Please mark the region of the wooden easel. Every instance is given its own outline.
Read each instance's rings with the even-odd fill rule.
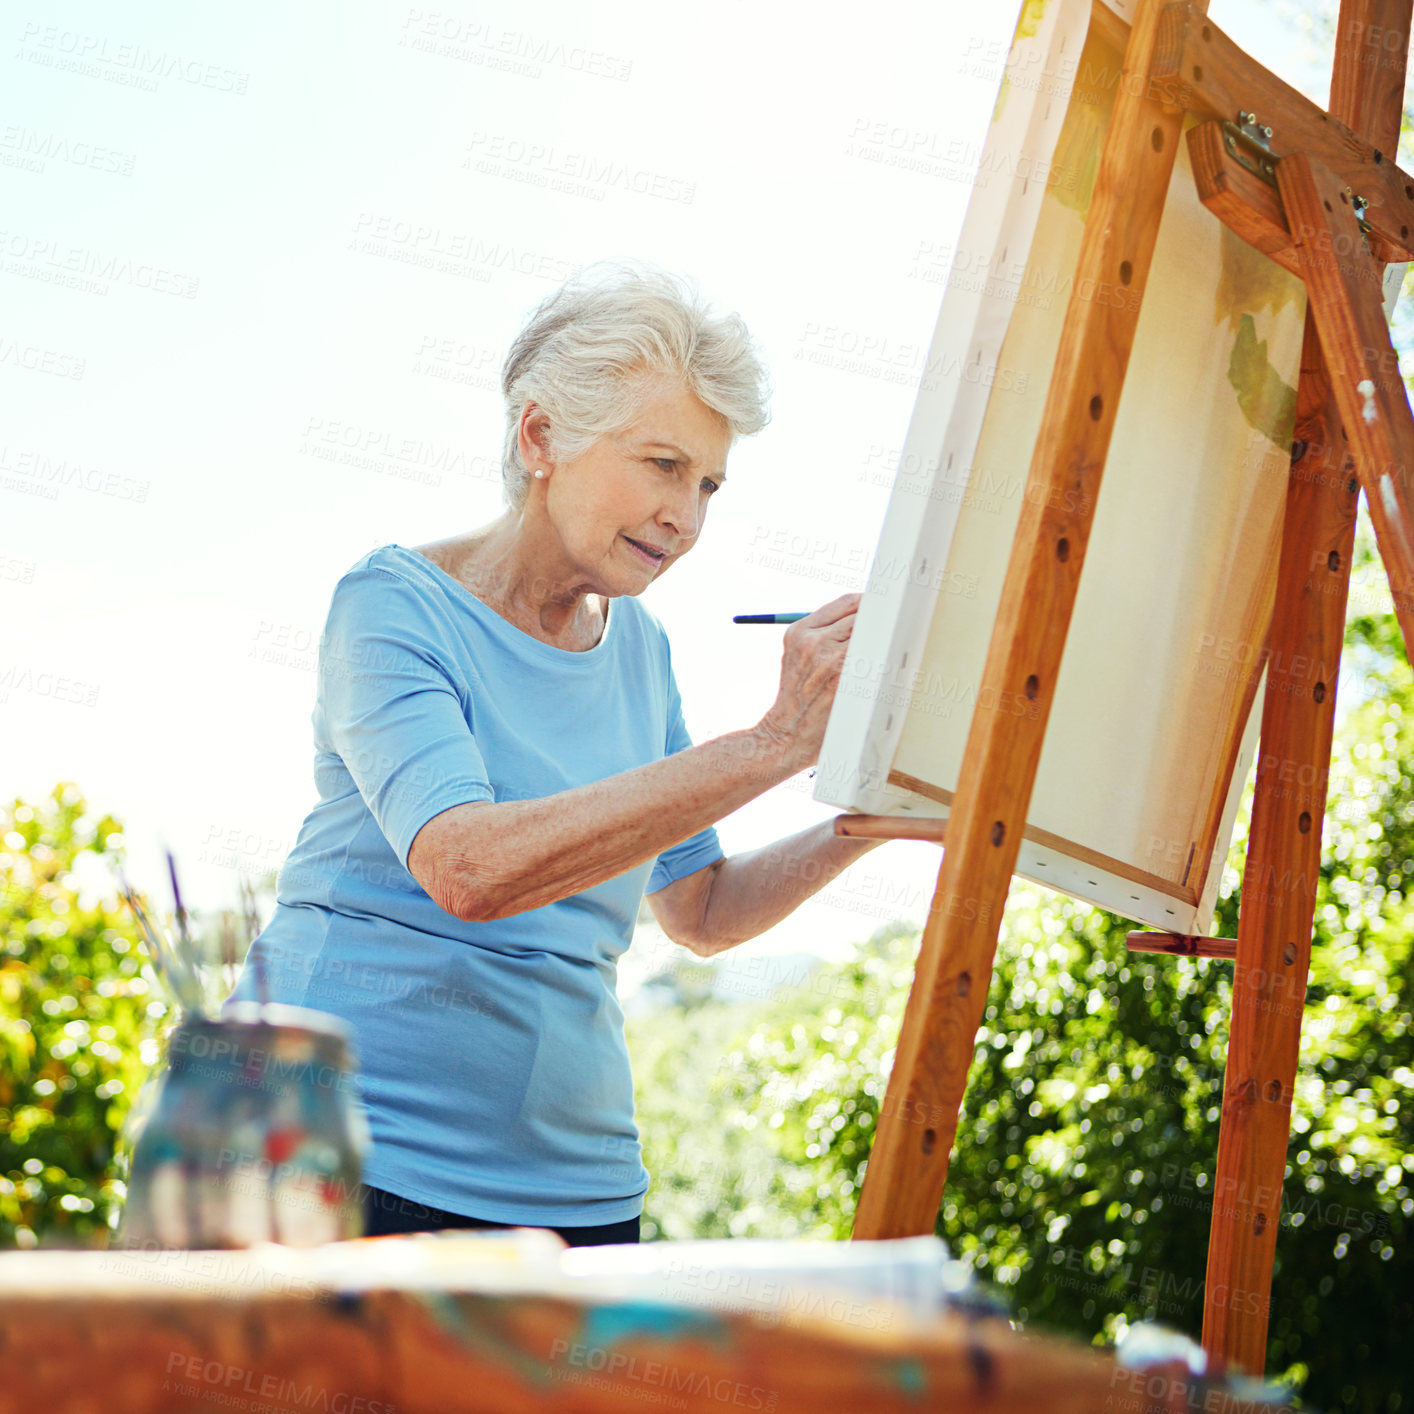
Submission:
[[[1414,527],[1409,489],[1414,470],[1414,423],[1381,306],[1383,264],[1414,257],[1414,178],[1395,166],[1413,0],[1342,0],[1328,114],[1253,61],[1205,18],[1206,0],[1175,4],[1142,0],[1126,44],[1120,22],[1098,5],[1094,21],[1117,31],[1124,64],[978,700],[1026,691],[1039,707],[1034,717],[975,710],[949,820],[840,816],[838,834],[945,839],[947,844],[853,1230],[862,1239],[933,1231],[976,1037],[986,1003],[1000,922],[1021,841],[1111,435],[1135,335],[1140,299],[1122,307],[1080,298],[1081,290],[1126,284],[1142,299],[1186,110],[1205,119],[1186,136],[1200,199],[1239,235],[1306,281],[1308,304],[1261,731],[1261,748],[1238,935],[1234,941],[1132,933],[1131,947],[1235,959],[1233,1005],[1206,1286],[1203,1341],[1211,1356],[1258,1374],[1264,1369],[1271,1281],[1310,947],[1358,490],[1364,487],[1406,647],[1414,642]]]

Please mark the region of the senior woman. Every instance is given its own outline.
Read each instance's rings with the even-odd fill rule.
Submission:
[[[763,372],[739,317],[713,315],[680,280],[654,269],[593,266],[542,302],[514,342],[503,368],[505,514],[487,526],[414,549],[391,543],[363,557],[336,584],[321,645],[314,725],[317,799],[280,874],[275,915],[254,943],[233,998],[251,999],[260,973],[269,999],[330,1010],[351,1024],[362,1069],[360,1100],[373,1142],[365,1162],[364,1219],[368,1235],[454,1227],[550,1227],[573,1245],[635,1241],[646,1187],[615,976],[645,892],[667,937],[705,957],[763,933],[874,844],[836,838],[828,821],[756,851],[724,858],[713,823],[816,760],[859,598],[843,595],[786,630],[778,697],[757,724],[693,746],[686,729],[664,630],[637,597],[697,543],[734,439],[764,426]]]

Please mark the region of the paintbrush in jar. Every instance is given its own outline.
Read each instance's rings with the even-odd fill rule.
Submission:
[[[164,937],[141,899],[120,870],[118,874],[120,890],[139,927],[158,974],[184,1011],[191,1016],[201,1018],[206,1014],[198,978],[184,964]]]
[[[254,888],[243,875],[238,875],[240,894],[247,932],[247,959],[251,958],[250,950],[261,930]],[[263,1006],[269,1001],[267,981],[263,956],[258,950],[251,961],[253,969],[258,1003]]]

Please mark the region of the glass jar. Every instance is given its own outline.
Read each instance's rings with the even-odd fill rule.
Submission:
[[[361,1236],[360,1174],[370,1136],[357,1093],[356,1065],[346,1023],[328,1013],[281,1004],[227,1003],[220,1018],[187,1019],[171,1037],[169,1059],[150,1116],[136,1140],[117,1246],[132,1248],[243,1248],[262,1241],[304,1246]]]

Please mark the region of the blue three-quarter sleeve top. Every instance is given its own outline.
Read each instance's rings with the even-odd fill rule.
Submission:
[[[664,629],[634,597],[614,598],[600,643],[583,653],[556,648],[516,628],[418,552],[391,544],[367,554],[336,584],[320,649],[314,727],[317,798],[280,873],[274,916],[254,943],[232,997],[255,998],[255,958],[263,960],[268,999],[332,1012],[350,1023],[362,1072],[358,1097],[373,1143],[364,1165],[364,1182],[441,1208],[494,1221],[551,1227],[610,1223],[639,1215],[648,1183],[634,1118],[632,1080],[615,985],[618,957],[629,947],[642,896],[712,863],[723,853],[710,827],[632,870],[549,905],[491,922],[463,922],[438,907],[407,870],[408,852],[419,829],[435,815],[462,802],[537,799],[621,773],[690,747]]]

